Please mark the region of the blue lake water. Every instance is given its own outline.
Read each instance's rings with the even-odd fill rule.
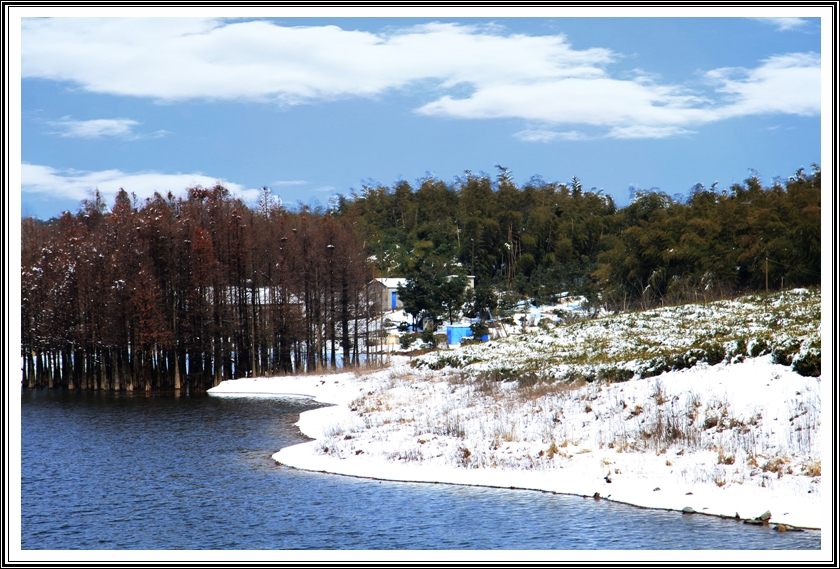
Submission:
[[[277,465],[270,457],[277,449],[306,440],[294,425],[300,413],[314,405],[300,400],[182,396],[122,395],[41,390],[22,392],[21,445],[22,454],[21,511],[22,549],[92,550],[161,549],[263,550],[268,549],[452,550],[707,549],[820,549],[820,531],[783,533],[705,516],[691,516],[546,493],[440,485],[383,482],[299,471]]]

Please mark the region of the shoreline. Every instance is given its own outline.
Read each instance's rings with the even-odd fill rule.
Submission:
[[[548,488],[538,485],[508,485],[507,483],[487,481],[481,482],[471,482],[464,480],[412,476],[408,474],[400,475],[378,475],[371,472],[354,472],[355,469],[322,463],[314,465],[305,458],[301,461],[288,450],[296,447],[309,445],[309,442],[284,448],[275,453],[271,457],[277,464],[298,470],[355,478],[393,482],[489,488],[520,491],[537,492],[548,494],[576,497],[586,500],[610,502],[646,510],[668,511],[688,515],[700,515],[729,520],[738,523],[769,526],[775,529],[780,524],[786,528],[780,531],[821,531],[820,527],[780,522],[772,519],[759,524],[761,513],[748,517],[731,515],[700,510],[695,510],[688,505],[681,508],[659,505],[648,505],[635,500],[625,500],[614,498],[611,493],[603,497],[599,492],[591,494],[580,493],[574,491]],[[307,449],[306,455],[312,455],[311,449]],[[502,472],[501,477],[511,473]],[[693,511],[684,511],[689,507]]]
[[[455,388],[446,389],[440,373],[428,372],[403,379],[407,367],[398,360],[391,368],[358,375],[352,372],[324,375],[228,380],[207,393],[218,396],[245,397],[303,397],[329,406],[303,412],[297,424],[302,434],[314,440],[281,449],[271,456],[278,463],[295,469],[371,479],[403,482],[458,485],[535,491],[601,500],[643,508],[712,516],[742,522],[758,518],[770,510],[771,516],[765,525],[793,530],[821,531],[823,515],[819,489],[820,478],[791,475],[761,478],[764,488],[748,477],[735,483],[715,484],[700,478],[712,469],[720,474],[726,467],[715,465],[708,451],[669,453],[622,452],[578,441],[571,443],[549,462],[543,457],[523,468],[491,468],[457,463],[458,452],[478,455],[477,442],[432,434],[417,436],[424,429],[395,416],[383,420],[375,411],[364,412],[360,406],[407,390],[412,402],[419,395],[435,388],[447,392],[450,400],[461,396]],[[698,377],[726,373],[744,374],[746,364],[728,364],[717,369],[693,370]],[[659,467],[679,460],[686,464],[681,474]],[[802,389],[798,383],[807,379],[785,375],[791,389]],[[646,387],[644,379],[616,385],[621,389],[635,382],[637,387]],[[421,457],[417,448],[435,453]],[[753,362],[753,366],[767,366],[767,361]],[[785,370],[773,370],[780,379]],[[537,455],[533,445],[525,451]],[[405,408],[395,399],[393,407]],[[670,373],[676,376],[692,371]]]
[[[700,515],[728,520],[749,525],[755,525],[772,526],[779,525],[779,522],[756,523],[760,518],[745,518],[700,511],[693,511],[689,512],[668,507],[650,506],[619,500],[609,497],[580,494],[567,491],[555,490],[524,486],[507,486],[488,484],[404,478],[383,477],[370,474],[354,474],[346,472],[341,472],[337,469],[328,470],[309,467],[295,466],[284,461],[288,458],[280,455],[283,449],[272,455],[272,459],[279,465],[298,470],[351,478],[417,484],[458,486],[532,492],[580,498],[586,500],[601,501],[624,505],[644,510],[668,511],[688,515]],[[781,531],[821,531],[820,527],[796,526],[789,524],[783,524],[786,529]]]

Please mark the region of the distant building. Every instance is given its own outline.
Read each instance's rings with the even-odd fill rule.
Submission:
[[[405,286],[407,279],[403,278],[377,278],[370,282],[372,290],[372,295],[378,308],[384,311],[402,310],[403,305],[398,295],[398,285]]]
[[[370,284],[374,300],[379,308],[386,311],[402,310],[403,304],[399,297],[398,290],[398,285],[406,286],[407,278],[375,278]],[[475,276],[467,275],[467,289],[474,289]],[[458,275],[448,275],[447,280],[453,278]]]

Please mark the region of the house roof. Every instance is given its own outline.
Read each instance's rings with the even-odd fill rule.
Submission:
[[[405,278],[378,278],[374,280],[379,282],[387,288],[397,288],[398,285],[401,284],[405,286],[407,279]]]

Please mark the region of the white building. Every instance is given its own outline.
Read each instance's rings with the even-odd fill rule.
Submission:
[[[399,298],[397,290],[399,285],[405,286],[407,279],[403,278],[377,278],[370,282],[373,291],[372,294],[378,308],[387,311],[399,310],[403,308],[402,302]]]
[[[398,285],[406,286],[407,278],[377,278],[370,282],[373,291],[372,293],[374,300],[382,310],[387,311],[402,310],[403,304],[399,297],[398,290]],[[475,276],[467,275],[467,288],[474,289]],[[448,275],[447,280],[455,277],[458,275]]]

